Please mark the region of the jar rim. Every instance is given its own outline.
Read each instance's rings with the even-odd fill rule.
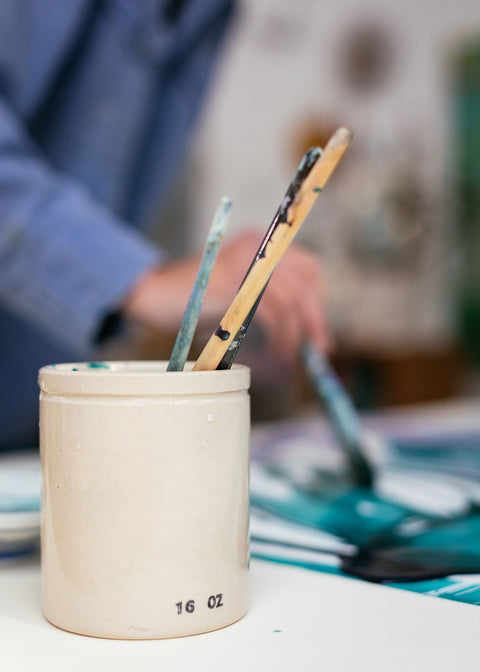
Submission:
[[[183,372],[167,372],[168,361],[131,360],[126,361],[85,362],[52,364],[40,368],[38,382],[42,392],[47,394],[74,395],[120,395],[124,396],[147,395],[181,395],[221,393],[248,390],[250,382],[250,368],[244,365],[234,364],[231,369],[207,371],[192,371],[193,362],[187,362]]]

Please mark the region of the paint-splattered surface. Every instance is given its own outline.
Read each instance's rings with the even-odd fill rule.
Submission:
[[[435,409],[409,414],[394,414],[366,421],[370,440],[371,456],[378,470],[373,490],[353,487],[346,477],[342,457],[325,423],[315,419],[266,426],[253,432],[251,494],[251,550],[253,556],[323,572],[345,575],[351,558],[370,545],[378,547],[380,538],[387,549],[421,559],[424,565],[433,547],[435,563],[445,557],[444,568],[468,567],[469,573],[444,571],[443,576],[421,580],[416,566],[413,581],[384,581],[387,585],[471,604],[480,604],[480,420],[477,404],[454,407],[450,414]]]

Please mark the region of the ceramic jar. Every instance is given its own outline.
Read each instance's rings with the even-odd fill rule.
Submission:
[[[97,637],[140,639],[175,637],[205,632],[234,623],[247,612],[249,429],[249,369],[240,365],[224,371],[200,371],[166,372],[166,362],[111,362],[96,364],[62,364],[42,368],[39,375],[42,483],[42,522],[41,531],[42,599],[45,616],[50,622],[66,630]]]

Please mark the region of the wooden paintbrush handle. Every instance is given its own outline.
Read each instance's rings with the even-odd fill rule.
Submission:
[[[257,262],[259,258],[263,257],[264,251],[273,233],[278,226],[286,221],[286,216],[288,208],[293,201],[300,188],[314,165],[322,153],[321,148],[314,146],[309,149],[304,155],[279,207],[245,276],[247,276],[252,266]],[[257,299],[246,318],[240,327],[231,344],[216,369],[226,369],[231,368],[248,330],[250,324],[254,316],[268,283],[266,283],[262,292]]]
[[[269,279],[278,262],[286,251],[307,215],[350,143],[352,135],[348,129],[340,128],[331,137],[323,152],[304,181],[286,212],[285,222],[278,225],[273,232],[262,256],[255,260],[237,293],[214,333],[210,338],[195,364],[192,370],[212,370],[216,369]]]

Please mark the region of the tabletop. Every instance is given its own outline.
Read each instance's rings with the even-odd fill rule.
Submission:
[[[227,670],[231,672],[250,670],[292,671],[325,670],[411,671],[446,670],[460,672],[480,669],[480,609],[476,606],[458,603],[355,580],[253,559],[250,568],[250,608],[245,617],[235,624],[211,633],[172,640],[130,641],[97,639],[65,632],[49,624],[42,616],[40,590],[40,562],[37,556],[0,562],[0,668],[6,672],[72,672],[90,670],[142,671],[156,670]]]

